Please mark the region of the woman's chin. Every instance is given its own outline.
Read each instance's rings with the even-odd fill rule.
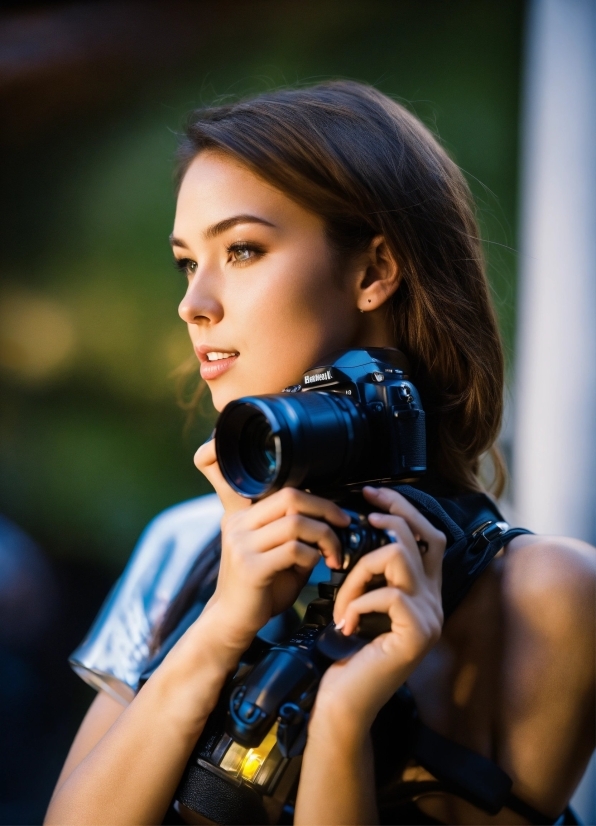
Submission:
[[[220,398],[216,398],[212,392],[212,403],[214,407],[218,414],[224,409],[228,402],[232,400],[231,398],[227,398],[224,400]]]
[[[251,387],[238,387],[234,388],[229,386],[225,387],[223,385],[217,386],[217,381],[207,382],[211,395],[213,407],[219,413],[232,401],[248,396],[258,396],[281,393],[284,387],[293,382],[288,382],[282,385],[277,381],[274,380],[270,382],[255,384]]]
[[[235,392],[228,389],[224,391],[223,387],[220,389],[213,387],[209,387],[211,394],[213,406],[218,413],[221,413],[228,403],[244,396],[249,395],[249,393],[239,390]]]

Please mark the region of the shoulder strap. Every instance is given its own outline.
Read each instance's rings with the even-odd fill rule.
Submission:
[[[443,789],[462,797],[492,815],[498,813],[505,804],[512,785],[512,779],[492,761],[446,738],[419,722],[414,740],[413,754],[420,764],[436,778],[440,781]]]
[[[520,814],[532,824],[572,824],[578,822],[573,812],[568,806],[561,815],[554,819],[544,814],[511,792],[512,780],[496,763],[471,750],[440,735],[419,721],[414,739],[413,753],[418,762],[432,774],[439,782],[429,781],[435,791],[445,791],[461,797],[491,815],[496,815],[504,806]],[[418,793],[425,791],[419,787]]]
[[[453,612],[494,557],[506,544],[518,535],[532,533],[525,528],[511,528],[503,518],[495,504],[484,494],[470,494],[447,498],[437,498],[409,485],[400,485],[394,488],[419,509],[435,527],[444,532],[447,538],[447,546],[443,561],[443,575],[442,596],[445,619]]]
[[[523,528],[509,528],[508,524],[500,521],[491,521],[472,532],[446,550],[443,562],[443,585],[442,590],[443,606],[445,618],[451,615],[498,552],[517,536],[533,532]]]

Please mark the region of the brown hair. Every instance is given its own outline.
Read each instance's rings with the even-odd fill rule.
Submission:
[[[444,480],[453,490],[480,490],[479,459],[486,450],[493,451],[496,495],[504,488],[504,467],[493,446],[500,429],[503,399],[503,353],[485,272],[483,255],[471,194],[463,174],[424,125],[404,107],[373,88],[356,82],[335,81],[304,88],[278,90],[232,104],[192,111],[178,151],[177,182],[200,151],[212,149],[228,153],[305,208],[324,218],[330,243],[341,257],[365,249],[375,235],[383,235],[401,270],[401,284],[389,302],[395,333],[395,346],[407,354],[427,415],[429,477]]]

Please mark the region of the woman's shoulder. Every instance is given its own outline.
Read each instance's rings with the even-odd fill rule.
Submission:
[[[219,530],[223,508],[218,497],[212,494],[175,505],[156,516],[143,531],[121,576],[106,599],[88,634],[71,656],[70,662],[76,673],[96,688],[101,688],[120,701],[126,703],[131,699],[139,676],[148,655],[150,638],[165,609],[179,589],[197,557]]]
[[[552,536],[520,536],[513,540],[502,557],[500,576],[500,614],[503,627],[499,714],[500,745],[499,750],[502,765],[514,779],[518,795],[546,811],[559,812],[566,804],[585,769],[594,747],[594,696],[596,684],[594,629],[596,618],[596,548],[581,540]]]
[[[577,539],[557,536],[521,535],[512,540],[507,547],[502,559],[502,597],[505,608],[521,609],[526,613],[531,612],[534,621],[562,632],[570,623],[582,625],[589,634],[593,632],[587,621],[586,609],[594,611],[596,591],[596,548],[588,543]]]
[[[537,672],[553,674],[558,671],[566,675],[570,689],[575,679],[579,685],[594,684],[595,678],[593,656],[596,603],[596,548],[586,542],[568,537],[525,535],[514,539],[503,554],[500,581],[501,610],[505,625],[506,643],[511,650],[519,649],[530,665],[534,664]]]

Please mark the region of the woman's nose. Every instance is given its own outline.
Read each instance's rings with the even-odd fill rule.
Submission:
[[[201,278],[198,273],[189,281],[186,293],[178,308],[179,314],[182,320],[189,324],[205,322],[216,323],[223,317],[223,306],[213,291],[209,289],[208,279]]]

